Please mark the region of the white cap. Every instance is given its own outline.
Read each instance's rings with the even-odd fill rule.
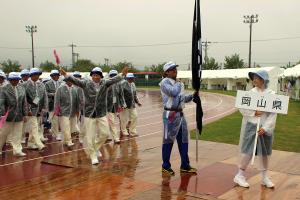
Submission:
[[[79,71],[75,71],[74,73],[73,71],[73,76],[77,77],[81,77],[81,75]]]
[[[44,83],[50,80],[50,78],[48,77],[44,78],[42,80],[43,84]]]
[[[30,71],[27,69],[23,69],[20,74],[21,76],[25,76],[23,75],[28,76],[30,75]]]
[[[94,68],[93,68],[91,72],[101,72],[102,74],[102,69],[100,67],[96,67]]]
[[[60,74],[58,70],[51,70],[50,75],[50,76],[55,75],[59,75]]]
[[[102,70],[100,67],[97,67],[93,68],[94,69],[90,72],[90,76],[91,76],[95,73],[96,74],[100,74],[100,75],[103,79],[103,75]]]
[[[178,65],[171,61],[169,61],[169,62],[165,64],[163,68],[164,72],[166,72],[166,71],[171,69],[174,68],[178,67]]]
[[[38,68],[31,68],[30,73],[30,75],[38,74],[41,75],[42,73],[42,71]]]
[[[113,74],[117,75],[118,73],[118,71],[116,70],[110,70],[109,72],[109,76],[113,75]]]
[[[0,70],[0,77],[4,78],[5,80],[6,76],[4,72]]]
[[[21,78],[19,74],[20,73],[14,72],[10,72],[8,76],[8,80],[20,80]]]
[[[134,74],[132,73],[127,73],[126,78],[134,78]]]

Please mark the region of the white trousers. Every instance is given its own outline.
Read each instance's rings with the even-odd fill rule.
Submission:
[[[7,139],[8,135],[10,135],[10,142],[13,148],[13,152],[15,153],[13,154],[22,152],[22,148],[21,141],[22,135],[23,121],[21,122],[6,122],[3,127],[3,128],[0,129],[0,151],[2,151],[3,146],[5,143]]]
[[[51,122],[51,131],[53,135],[57,136],[59,133],[59,117],[55,115],[54,116],[54,112],[50,112],[49,115]]]
[[[70,119],[69,117],[61,116],[59,118],[59,126],[61,127],[61,131],[63,135],[64,139],[64,143],[67,144],[71,142],[72,142],[71,135],[71,126]]]
[[[70,125],[71,133],[76,133],[74,132],[79,133],[80,133],[80,131],[78,123],[78,119],[76,115],[74,117],[70,117]]]
[[[114,140],[119,140],[120,138],[120,133],[118,129],[117,130],[118,118],[116,113],[114,113],[108,112],[107,115],[109,126],[110,132]]]
[[[41,140],[43,141],[44,138],[45,140],[44,133],[44,126],[42,121],[42,117],[40,115],[38,118],[37,116],[38,122],[38,132]]]
[[[29,131],[28,146],[36,145],[39,148],[43,148],[44,146],[44,145],[41,141],[41,136],[39,132],[39,127],[38,117],[34,116],[28,116],[27,119],[27,126],[29,127]]]
[[[93,159],[97,158],[97,153],[98,151],[105,142],[109,135],[109,127],[107,117],[105,116],[106,117],[96,118],[89,118],[85,117],[84,122],[85,120],[85,131],[86,129],[85,136],[85,140],[87,147],[87,152],[89,155],[91,159]],[[100,131],[99,132],[99,133],[96,132]]]
[[[26,133],[30,132],[29,131],[28,127],[27,123],[28,125],[27,121],[27,117],[24,117],[24,121],[25,120],[23,123],[22,132],[22,140],[25,140],[26,138]]]
[[[131,122],[129,128],[129,133],[132,135],[136,135],[137,133],[136,127],[137,125],[137,112],[136,108],[133,108],[129,109],[124,109],[124,111],[120,113],[121,127],[121,129],[122,133],[126,134],[126,133],[128,134],[126,127],[129,121]]]
[[[83,140],[83,138],[84,138],[86,134],[84,133],[86,132],[85,127],[85,119],[84,121],[85,117],[82,115],[81,114],[79,125],[80,129],[79,136],[79,140]]]

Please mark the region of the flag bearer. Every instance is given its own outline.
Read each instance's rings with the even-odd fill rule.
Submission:
[[[126,109],[124,109],[124,111],[120,113],[121,126],[121,130],[123,135],[127,136],[129,135],[133,137],[137,136],[137,132],[136,128],[137,124],[137,114],[136,103],[139,107],[140,106],[142,105],[139,100],[137,96],[136,87],[134,83],[134,74],[132,73],[128,73],[126,77],[127,80],[122,82],[122,86],[126,105]],[[129,121],[130,121],[129,130],[129,134],[126,127]]]
[[[162,157],[163,161],[162,168],[162,172],[171,175],[175,175],[175,173],[171,167],[170,158],[172,149],[175,139],[177,140],[178,147],[181,158],[180,172],[187,173],[197,173],[196,169],[190,166],[190,163],[188,153],[188,148],[189,134],[185,117],[183,111],[185,103],[192,101],[194,95],[184,95],[184,85],[176,79],[177,77],[177,67],[179,66],[172,62],[168,62],[163,66],[165,78],[161,81],[160,85],[164,108],[163,117],[164,130],[162,150]]]
[[[109,86],[122,80],[124,75],[126,75],[129,67],[125,67],[122,71],[122,73],[112,78],[108,79],[103,79],[103,74],[101,68],[95,67],[90,73],[91,79],[79,80],[72,76],[68,76],[65,71],[61,68],[61,74],[65,76],[67,81],[71,81],[73,84],[83,88],[84,92],[85,100],[85,120],[86,135],[85,139],[87,144],[87,151],[93,165],[99,163],[98,157],[99,153],[99,149],[105,142],[109,135],[109,127],[106,115],[107,113],[107,90]],[[96,136],[99,130],[98,139]]]
[[[55,93],[58,87],[60,86],[61,82],[59,79],[60,75],[58,70],[51,70],[50,76],[51,78],[51,80],[46,82],[45,84],[46,92],[47,90],[48,102],[49,112],[49,116],[51,120],[51,132],[56,138],[56,140],[62,140],[62,137],[60,133],[59,132],[58,116],[55,116],[54,113],[54,99]]]
[[[114,143],[119,144],[120,142],[120,135],[119,128],[116,127],[117,125],[118,116],[117,116],[120,109],[122,109],[126,106],[125,103],[122,87],[120,83],[118,83],[110,86],[107,93],[107,108],[108,114],[107,114],[109,125],[110,131],[112,135],[114,142]],[[109,75],[110,78],[114,77],[119,73],[115,70],[110,70]]]
[[[2,151],[3,146],[5,143],[8,135],[10,135],[10,142],[13,148],[13,155],[18,156],[23,156],[27,155],[22,151],[21,139],[22,137],[23,119],[27,112],[25,90],[22,86],[18,84],[21,78],[19,73],[14,72],[10,72],[8,78],[8,84],[5,85],[0,93],[0,99],[3,101],[0,105],[0,116],[7,114],[6,122],[4,123],[3,127],[0,127],[0,151]]]
[[[28,148],[33,149],[37,149],[41,150],[45,147],[43,143],[41,141],[41,137],[39,134],[39,123],[41,114],[47,112],[48,108],[48,100],[46,91],[45,87],[43,83],[39,81],[39,78],[42,73],[40,69],[36,68],[32,68],[30,71],[30,80],[23,84],[25,88],[26,92],[26,98],[28,105],[28,114],[27,121],[29,128]]]

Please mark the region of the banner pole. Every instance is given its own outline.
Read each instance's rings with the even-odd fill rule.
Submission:
[[[254,146],[252,155],[251,164],[252,166],[254,163],[255,155],[257,146],[258,138],[258,133],[260,125],[260,119],[262,118],[258,117],[257,126],[255,137]]]

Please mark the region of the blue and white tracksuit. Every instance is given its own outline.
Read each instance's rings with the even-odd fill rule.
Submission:
[[[182,111],[185,103],[192,101],[194,95],[184,95],[184,86],[181,82],[177,82],[170,78],[164,78],[160,84],[163,101],[164,108],[163,117],[164,130],[162,151],[162,155],[163,163],[162,167],[166,169],[171,167],[170,161],[170,157],[174,141],[177,140],[177,142],[181,158],[181,168],[185,169],[189,167],[188,146],[188,141],[189,139],[188,134],[187,123],[185,119],[184,115]]]

